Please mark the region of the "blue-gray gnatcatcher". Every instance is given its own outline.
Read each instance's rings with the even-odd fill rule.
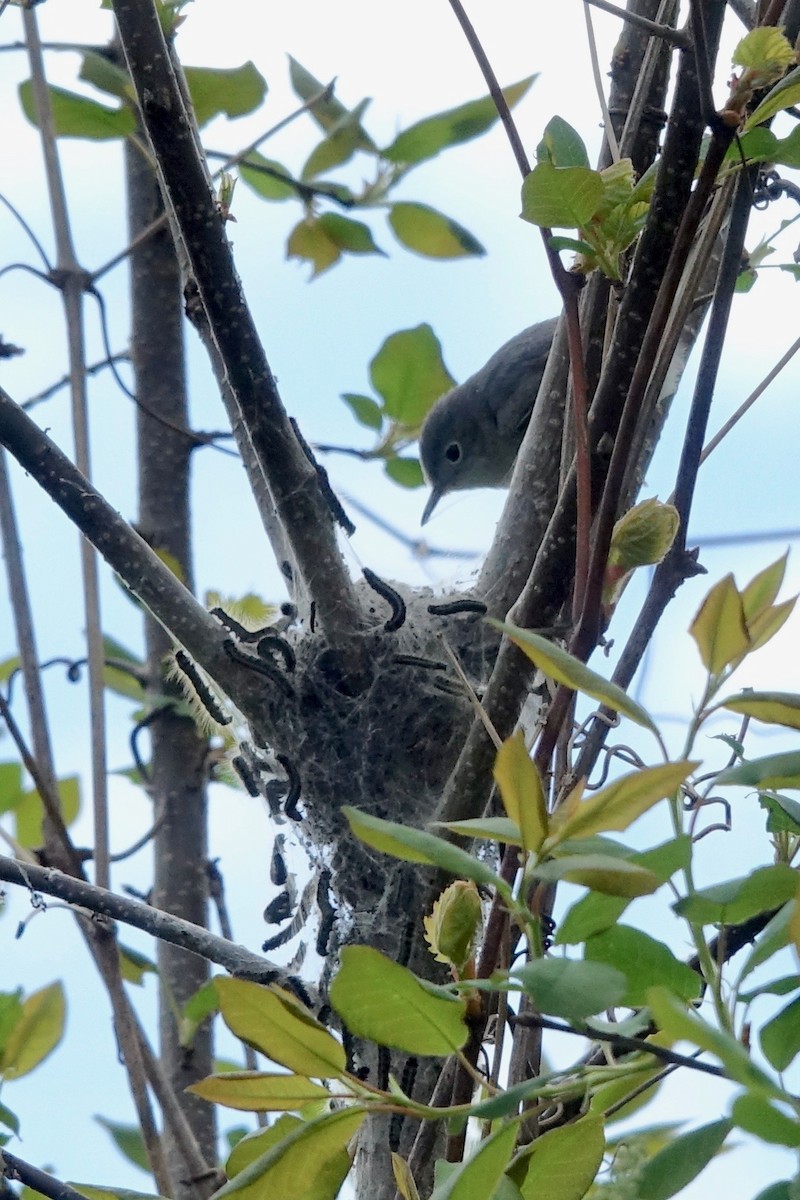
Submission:
[[[534,405],[558,321],[551,319],[525,329],[500,348],[479,371],[438,400],[428,414],[422,426],[419,445],[421,464],[432,490],[424,509],[421,524],[427,523],[441,497],[452,490],[482,487],[500,487],[507,484]]]

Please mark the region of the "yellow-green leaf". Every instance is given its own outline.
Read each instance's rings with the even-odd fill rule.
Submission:
[[[6,1079],[18,1079],[31,1071],[43,1061],[59,1043],[63,1034],[66,1008],[63,988],[60,982],[56,982],[33,993],[24,1000],[21,1011],[5,1043],[0,1061],[0,1076]]]
[[[464,1020],[466,1003],[424,985],[412,972],[392,961],[373,948],[364,946],[348,946],[342,950],[341,965],[330,988],[330,1002],[354,1035],[416,1055],[447,1055],[462,1047],[468,1038]]]
[[[392,144],[382,151],[382,156],[390,162],[415,165],[434,156],[447,147],[462,143],[478,136],[490,128],[498,120],[498,111],[493,99],[487,96],[423,119],[399,134]],[[537,76],[533,75],[503,89],[503,94],[510,109],[525,95]]]
[[[447,829],[462,836],[487,840],[507,844],[522,846],[522,835],[516,823],[507,817],[484,817],[450,822],[432,822],[433,826]]]
[[[210,1075],[185,1089],[211,1102],[235,1109],[254,1112],[285,1111],[301,1108],[310,1102],[325,1098],[329,1095],[327,1089],[309,1080],[306,1076],[269,1073],[254,1071],[244,1071]]]
[[[748,716],[764,723],[796,729],[800,729],[800,694],[773,692],[757,692],[749,691],[729,698],[722,702],[721,707],[733,712]]]
[[[506,1168],[516,1140],[518,1122],[514,1121],[508,1125],[502,1126],[480,1143],[476,1152],[447,1176],[432,1194],[429,1200],[482,1200],[493,1196]]]
[[[287,243],[287,259],[295,258],[310,262],[312,266],[312,279],[333,265],[341,256],[340,248],[320,223],[319,219],[308,215],[296,225],[290,234]]]
[[[536,866],[532,873],[538,878],[551,882],[562,880],[578,884],[605,895],[629,898],[650,894],[657,890],[661,882],[653,871],[633,863],[602,854],[587,854],[559,857]]]
[[[583,663],[553,643],[538,635],[509,623],[491,620],[490,623],[508,636],[540,670],[553,679],[606,705],[615,711],[627,716],[640,726],[655,731],[655,724],[647,712],[620,688],[590,669]]]
[[[792,614],[796,604],[797,598],[796,596],[769,608],[750,619],[747,625],[751,651],[758,649],[769,641],[783,626]]]
[[[521,832],[523,845],[527,851],[538,851],[547,834],[548,818],[545,795],[539,774],[526,748],[523,733],[519,730],[505,741],[498,752],[494,767],[494,776],[507,814]]]
[[[516,1184],[524,1200],[581,1200],[593,1182],[602,1162],[605,1147],[604,1124],[601,1117],[587,1116],[572,1124],[546,1132],[527,1147],[517,1156],[508,1171],[509,1176]]]
[[[604,193],[603,180],[598,172],[585,167],[572,167],[558,168],[543,160],[524,178],[522,186],[522,218],[542,227],[581,228],[591,219],[602,201]]]
[[[247,981],[220,976],[214,979],[223,1018],[233,1033],[277,1063],[301,1075],[316,1077],[337,1077],[345,1071],[346,1055],[339,1042],[289,994],[276,987],[267,987]]]
[[[225,1164],[225,1174],[231,1179],[283,1139],[287,1134],[303,1126],[304,1122],[299,1117],[289,1114],[283,1114],[272,1122],[268,1127],[259,1129],[241,1138],[234,1146]]]
[[[389,223],[397,239],[408,249],[426,257],[442,259],[451,259],[468,256],[482,256],[486,253],[485,249],[469,231],[455,221],[429,206],[412,202],[393,202],[390,207],[388,217]]]
[[[546,843],[548,849],[568,839],[586,837],[611,830],[622,831],[657,802],[673,794],[698,763],[687,760],[680,761],[636,770],[611,784],[574,808],[552,832]]]
[[[398,331],[387,337],[369,364],[371,383],[383,401],[384,413],[393,420],[412,428],[419,425],[435,401],[452,387],[454,382],[443,361],[441,345],[430,325],[422,324],[417,327]]]
[[[783,556],[756,574],[741,592],[742,602],[745,618],[747,623],[774,604],[784,579],[788,556],[788,550]],[[740,161],[737,153],[736,160]]]
[[[407,1162],[396,1152],[392,1151],[391,1158],[393,1173],[397,1188],[404,1200],[420,1200],[419,1193]]]
[[[43,827],[44,809],[41,799],[37,791],[32,790],[25,793],[15,807],[14,812],[16,828],[15,832],[16,840],[25,848],[34,848],[42,845],[44,841]],[[64,824],[68,827],[74,822],[79,813],[81,804],[80,781],[76,775],[58,781],[58,789],[61,813]]]
[[[478,883],[503,888],[502,882],[486,863],[472,856],[465,851],[449,842],[430,833],[378,818],[349,806],[343,806],[341,811],[345,816],[353,833],[365,844],[402,860],[440,867],[459,877],[471,879]]]
[[[732,574],[728,574],[713,587],[704,600],[690,628],[690,632],[698,647],[703,664],[712,675],[716,675],[745,654],[751,646],[745,621],[742,598],[737,588]]]
[[[312,1195],[325,1171],[338,1170],[342,1152],[357,1132],[366,1114],[363,1109],[354,1106],[335,1111],[309,1122],[301,1123],[242,1170],[231,1180],[215,1193],[216,1200],[235,1195],[238,1200],[266,1200],[273,1197],[283,1200],[299,1200]]]

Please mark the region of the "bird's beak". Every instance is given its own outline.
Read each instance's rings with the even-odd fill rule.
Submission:
[[[430,495],[426,503],[421,519],[421,525],[424,526],[431,517],[436,506],[442,497],[443,493],[441,488],[433,487]]]

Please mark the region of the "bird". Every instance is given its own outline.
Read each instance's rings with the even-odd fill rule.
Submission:
[[[526,328],[508,341],[476,373],[438,399],[426,416],[420,432],[419,449],[422,468],[431,489],[420,523],[425,526],[443,495],[458,489],[506,486],[532,412],[557,325],[557,319],[550,319]]]

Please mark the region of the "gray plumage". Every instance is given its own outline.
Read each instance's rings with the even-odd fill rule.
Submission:
[[[552,319],[527,328],[510,340],[496,352],[480,370],[437,401],[423,422],[419,445],[422,467],[432,490],[420,523],[425,524],[442,496],[456,489],[503,486],[507,484],[534,405],[558,321]]]

